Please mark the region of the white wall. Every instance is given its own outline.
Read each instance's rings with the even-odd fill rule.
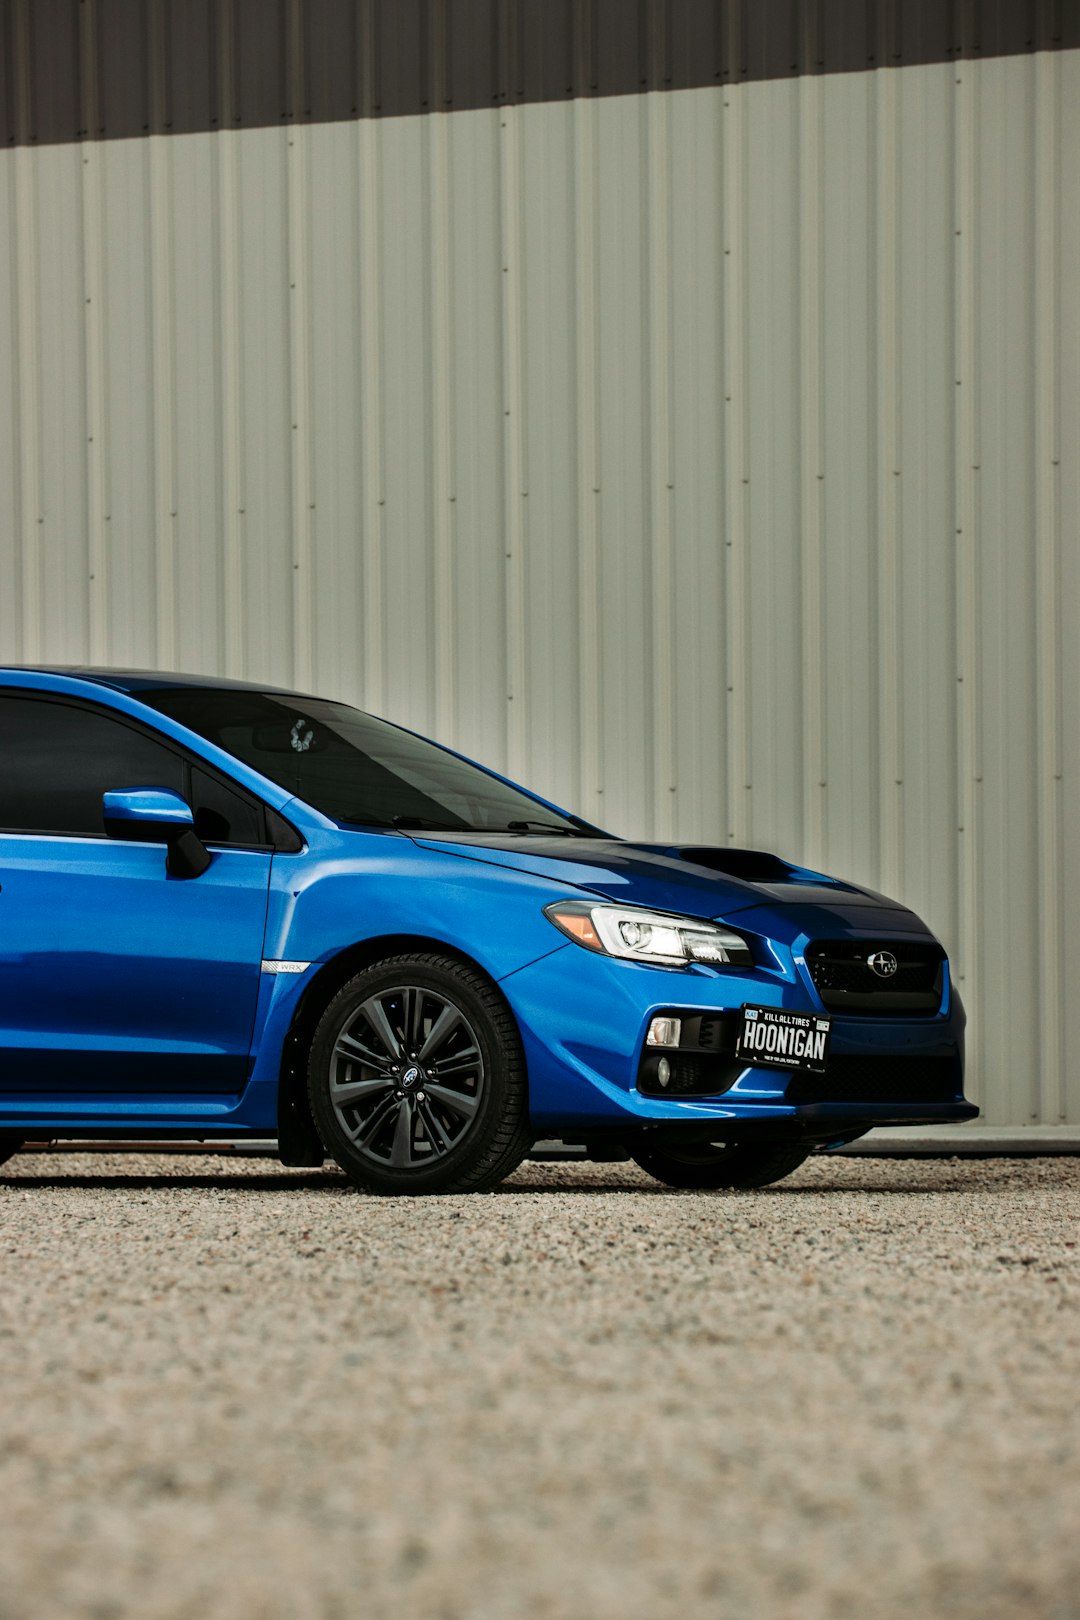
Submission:
[[[440,736],[621,833],[758,845],[888,890],[922,911],[953,953],[973,1022],[972,1090],[993,1123],[1080,1121],[1080,949],[1070,922],[1080,905],[1080,613],[1080,52],[412,118],[16,149],[0,157],[0,658],[188,668],[318,688]]]

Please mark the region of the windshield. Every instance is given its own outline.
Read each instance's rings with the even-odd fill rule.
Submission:
[[[476,766],[387,722],[340,703],[320,699],[226,689],[174,688],[140,692],[139,699],[190,729],[337,821],[420,830],[550,832],[568,835],[595,832],[587,824],[556,812]]]

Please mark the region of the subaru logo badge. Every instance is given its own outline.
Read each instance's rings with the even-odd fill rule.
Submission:
[[[402,1076],[402,1085],[405,1087],[413,1087],[421,1078],[421,1071],[415,1067],[409,1067]]]
[[[867,964],[873,973],[882,978],[890,978],[896,974],[899,964],[894,954],[884,949],[870,954],[867,959]]]

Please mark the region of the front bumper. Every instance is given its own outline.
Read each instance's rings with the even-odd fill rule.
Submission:
[[[929,1018],[832,1017],[831,1059],[882,1059],[894,1064],[898,1076],[932,1064],[953,1078],[930,1099],[921,1093],[906,1097],[899,1077],[895,1097],[830,1097],[828,1073],[808,1100],[791,1101],[801,1090],[792,1072],[747,1066],[717,1095],[676,1096],[645,1094],[637,1082],[649,1019],[674,1008],[711,1014],[737,1011],[746,1002],[822,1014],[824,1010],[791,952],[770,942],[771,965],[741,972],[700,967],[674,971],[614,960],[570,944],[501,981],[523,1036],[529,1073],[532,1124],[538,1132],[555,1135],[578,1132],[612,1137],[639,1129],[679,1133],[723,1127],[728,1136],[779,1135],[825,1140],[878,1125],[955,1123],[978,1115],[962,1093],[964,1011],[947,981],[939,1013]]]

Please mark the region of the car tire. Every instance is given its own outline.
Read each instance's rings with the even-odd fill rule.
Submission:
[[[447,955],[420,953],[392,957],[359,973],[339,991],[320,1018],[309,1051],[308,1088],[313,1118],[329,1152],[353,1185],[386,1196],[484,1191],[501,1181],[515,1169],[531,1148],[525,1059],[517,1026],[503,998],[487,978],[472,966]]]
[[[6,1133],[0,1133],[0,1164],[5,1163],[21,1150],[26,1140]]]
[[[781,1180],[801,1165],[809,1155],[810,1149],[800,1144],[751,1144],[695,1143],[677,1147],[646,1148],[630,1145],[631,1158],[650,1175],[669,1186],[686,1189],[727,1188],[757,1188]]]

